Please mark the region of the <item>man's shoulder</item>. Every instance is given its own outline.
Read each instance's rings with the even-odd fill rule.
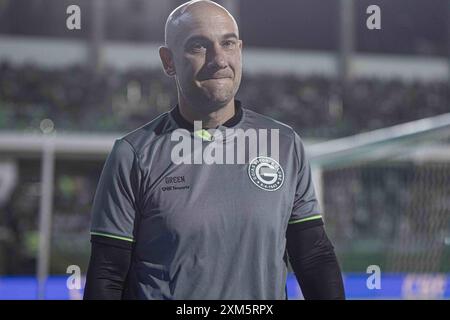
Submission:
[[[125,134],[117,139],[120,140],[125,141],[133,148],[136,153],[140,153],[144,149],[149,146],[156,141],[163,137],[169,132],[173,129],[173,125],[170,119],[169,111],[161,114],[149,122],[134,130]]]
[[[270,117],[259,113],[249,109],[245,108],[245,119],[248,126],[257,129],[278,129],[281,137],[293,139],[298,135],[296,131],[290,126],[280,121],[274,119]]]

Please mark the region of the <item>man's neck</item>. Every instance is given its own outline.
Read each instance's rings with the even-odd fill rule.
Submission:
[[[233,98],[228,104],[213,112],[207,113],[201,113],[187,105],[182,99],[179,99],[179,110],[182,117],[193,125],[194,121],[202,121],[202,128],[215,128],[224,123],[235,115],[235,103]]]

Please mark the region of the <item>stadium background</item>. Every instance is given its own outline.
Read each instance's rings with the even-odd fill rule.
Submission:
[[[347,294],[350,299],[433,299],[450,298],[450,52],[450,0],[320,0],[233,0],[220,2],[237,17],[244,46],[244,77],[238,96],[249,108],[293,126],[304,139],[313,164],[314,178],[325,214],[326,225],[342,266]],[[176,96],[173,82],[163,74],[156,49],[162,42],[165,19],[171,10],[184,1],[142,0],[0,0],[0,299],[80,299],[83,290],[69,290],[66,286],[68,265],[77,265],[85,273],[89,258],[90,207],[102,166],[115,138],[145,123],[174,105]],[[81,30],[68,30],[66,8],[75,3],[81,8]],[[381,30],[369,30],[366,26],[368,5],[378,5],[381,10]],[[369,289],[367,269],[371,264],[381,268],[381,289]],[[293,299],[302,297],[292,273],[288,280],[289,296]]]

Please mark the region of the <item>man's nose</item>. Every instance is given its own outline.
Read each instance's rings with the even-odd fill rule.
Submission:
[[[211,49],[209,53],[208,62],[208,64],[207,64],[209,68],[222,69],[226,67],[227,65],[225,54],[223,48],[219,45],[215,44]]]

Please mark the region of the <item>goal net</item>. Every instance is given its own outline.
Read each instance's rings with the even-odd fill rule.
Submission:
[[[309,149],[316,185],[324,211],[327,231],[332,239],[345,272],[365,272],[368,265],[378,265],[383,272],[446,273],[450,271],[450,114],[443,115],[349,137],[312,145]]]

